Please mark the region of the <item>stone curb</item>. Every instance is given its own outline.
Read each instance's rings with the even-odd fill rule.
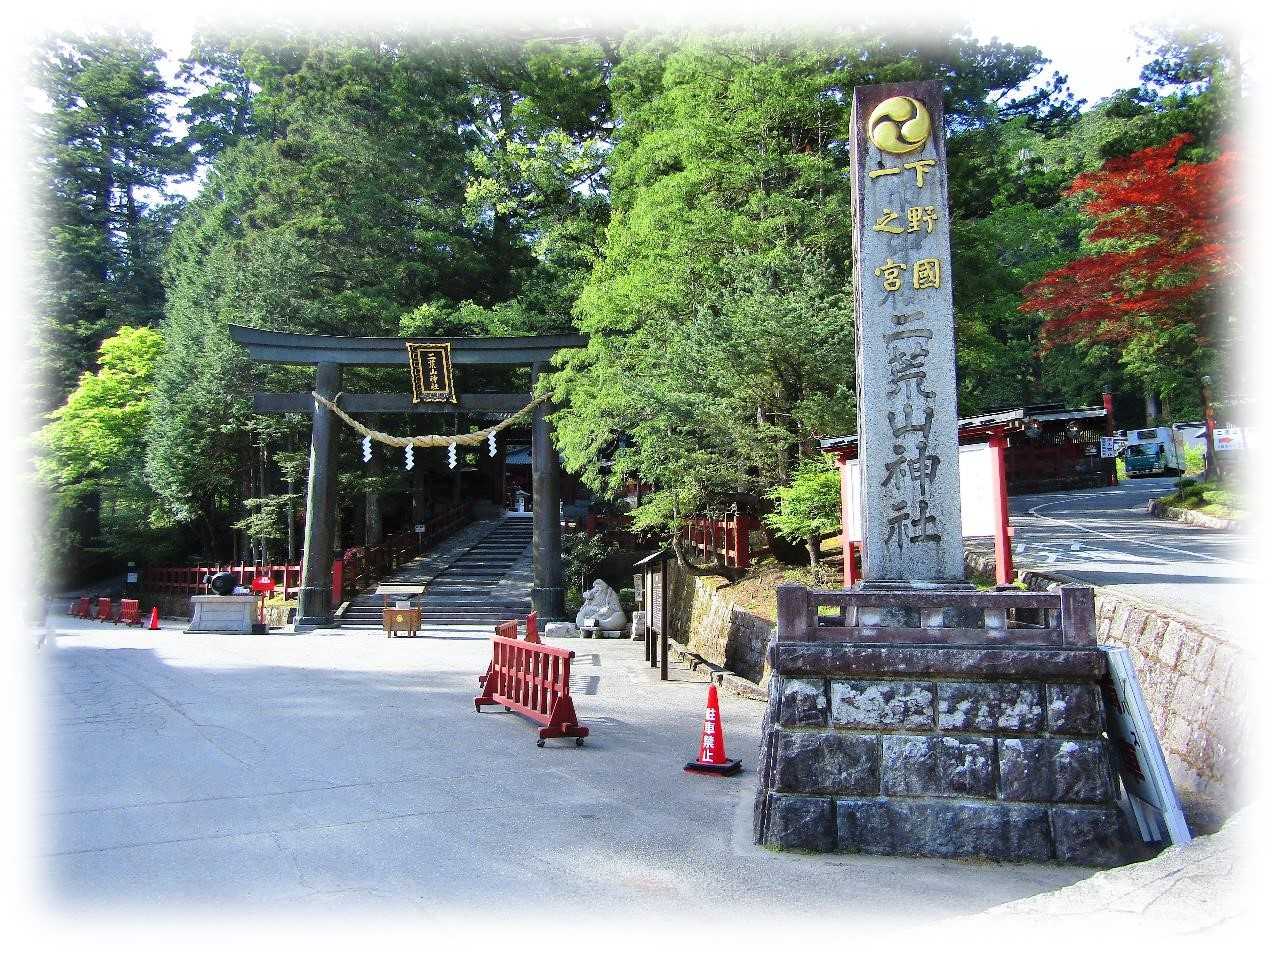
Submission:
[[[1153,516],[1186,524],[1193,526],[1227,531],[1243,530],[1244,521],[1237,519],[1224,519],[1193,510],[1173,507],[1163,504],[1163,499],[1151,499],[1148,503],[1148,513]]]
[[[690,650],[686,646],[669,638],[669,650],[684,663],[689,662],[690,669],[695,670],[702,666],[708,669],[711,681],[721,688],[744,698],[766,701],[768,697],[767,690],[758,684],[720,666]]]

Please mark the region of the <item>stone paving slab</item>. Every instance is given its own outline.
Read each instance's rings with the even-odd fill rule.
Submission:
[[[750,844],[761,702],[724,695],[721,705],[729,754],[744,759],[745,773],[731,779],[705,778],[681,772],[694,750],[703,714],[705,677],[674,669],[678,680],[661,684],[634,642],[563,641],[577,652],[572,678],[577,712],[592,731],[584,748],[553,742],[538,750],[532,724],[495,706],[477,715],[472,704],[490,649],[480,634],[452,640],[389,640],[376,634],[320,631],[308,635],[224,636],[131,631],[54,616],[41,660],[41,749],[48,756],[40,824],[44,881],[61,906],[203,904],[227,915],[262,908],[281,913],[315,907],[377,907],[432,919],[496,907],[510,918],[577,919],[584,899],[588,915],[735,922],[813,915],[828,926],[913,925],[963,915],[1072,884],[1094,871],[1073,867],[775,853]]]

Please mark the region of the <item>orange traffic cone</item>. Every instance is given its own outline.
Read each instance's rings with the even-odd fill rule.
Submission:
[[[710,683],[708,690],[707,704],[697,759],[687,763],[683,769],[688,772],[729,776],[741,771],[741,764],[739,760],[728,760],[726,753],[716,685]]]
[[[150,630],[160,630],[159,621],[158,607],[154,606],[152,609],[149,621],[148,628]]]

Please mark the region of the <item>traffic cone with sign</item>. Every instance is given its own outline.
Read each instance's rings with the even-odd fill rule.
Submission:
[[[687,772],[728,776],[740,772],[741,764],[739,760],[729,760],[726,755],[723,732],[716,685],[709,683],[707,703],[697,758],[686,764],[684,768]]]
[[[159,621],[158,607],[154,606],[152,609],[147,630],[160,630]]]

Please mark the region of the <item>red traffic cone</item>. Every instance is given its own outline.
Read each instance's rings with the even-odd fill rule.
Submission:
[[[684,768],[687,772],[728,776],[740,772],[741,764],[739,760],[729,760],[726,755],[716,684],[710,684],[708,690],[707,704],[697,759],[687,763]]]
[[[150,617],[148,626],[148,630],[160,630],[159,621],[158,606],[153,606]]]

